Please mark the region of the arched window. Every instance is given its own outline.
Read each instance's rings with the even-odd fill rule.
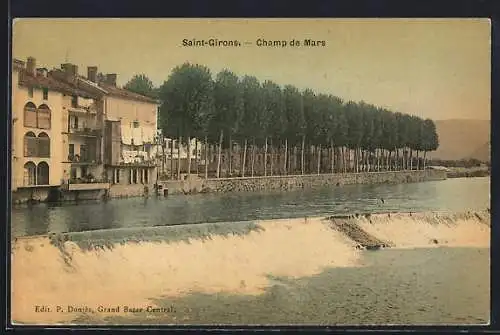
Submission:
[[[37,185],[48,185],[49,183],[49,165],[45,162],[40,162],[37,167]]]
[[[38,156],[40,157],[49,158],[50,156],[50,137],[44,132],[43,132],[39,134],[38,139]]]
[[[50,109],[47,105],[43,104],[38,107],[37,112],[37,120],[38,128],[43,129],[50,129],[51,119],[51,113]]]
[[[25,187],[26,186],[36,185],[36,167],[34,163],[32,162],[27,162],[24,166],[24,179],[23,183]]]
[[[37,126],[37,116],[36,107],[32,102],[28,102],[24,107],[24,126],[27,127],[31,127],[36,128]]]
[[[29,132],[25,134],[24,139],[24,156],[27,157],[36,157],[38,154],[38,141],[35,134],[33,132]]]

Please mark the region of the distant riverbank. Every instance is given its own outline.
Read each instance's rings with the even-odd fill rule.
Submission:
[[[481,177],[486,177],[491,175],[491,170],[487,167],[476,167],[468,168],[454,167],[450,167],[452,168],[448,168],[449,172],[447,172],[447,178],[460,178]]]

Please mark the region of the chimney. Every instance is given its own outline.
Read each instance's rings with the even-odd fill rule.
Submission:
[[[117,86],[116,85],[117,74],[115,73],[113,74],[106,74],[106,83],[113,86]]]
[[[97,82],[97,74],[98,68],[95,66],[89,66],[87,69],[87,79],[95,83]]]
[[[33,76],[35,75],[36,63],[36,59],[33,57],[28,57],[27,60],[27,67],[26,69],[29,74]]]
[[[78,66],[73,64],[72,65],[72,75],[76,77],[77,75],[78,77]]]
[[[73,77],[77,75],[78,73],[78,68],[76,65],[69,63],[64,63],[66,64],[62,64],[61,67],[65,74],[69,77]]]
[[[105,81],[105,77],[102,73],[98,73],[97,76],[97,82],[98,84]]]

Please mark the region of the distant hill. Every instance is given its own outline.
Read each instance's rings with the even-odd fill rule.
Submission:
[[[491,159],[491,146],[489,141],[475,150],[467,157],[465,158],[472,158],[477,159],[483,161],[490,161]]]
[[[435,121],[437,133],[439,137],[439,148],[434,152],[428,154],[430,158],[449,160],[457,160],[467,158],[475,158],[483,160],[485,159],[490,160],[489,148],[490,134],[490,120],[485,120],[451,119],[453,120],[441,120]]]

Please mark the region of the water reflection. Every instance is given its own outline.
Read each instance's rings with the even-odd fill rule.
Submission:
[[[42,204],[29,207],[15,207],[12,211],[12,232],[15,236],[41,234],[49,232],[72,232],[88,230],[128,227],[153,226],[187,223],[225,221],[237,221],[339,214],[360,211],[390,211],[465,210],[484,209],[489,207],[490,178],[464,178],[422,183],[390,185],[359,185],[288,192],[268,192],[185,195],[162,197],[115,199],[105,202],[82,202],[76,205],[53,206]]]

